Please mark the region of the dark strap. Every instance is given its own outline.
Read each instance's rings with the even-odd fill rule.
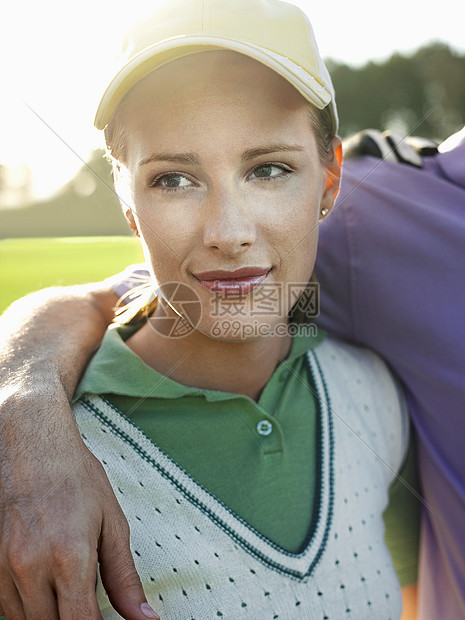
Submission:
[[[438,151],[438,143],[431,140],[419,137],[413,137],[409,136],[403,137],[390,131],[381,132],[374,129],[366,129],[345,140],[343,144],[344,156],[350,158],[359,157],[365,155],[370,155],[387,161],[398,162],[415,166],[421,168],[423,164],[423,158],[435,155]]]

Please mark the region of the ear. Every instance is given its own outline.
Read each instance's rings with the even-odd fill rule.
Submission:
[[[137,223],[135,219],[133,209],[129,208],[125,205],[122,206],[125,208],[124,214],[132,231],[136,234],[137,237],[140,237],[140,235]]]
[[[332,143],[333,154],[330,161],[325,166],[324,173],[326,184],[322,199],[320,206],[320,220],[325,218],[330,212],[333,206],[339,191],[341,175],[342,159],[342,143],[339,137],[334,137]]]

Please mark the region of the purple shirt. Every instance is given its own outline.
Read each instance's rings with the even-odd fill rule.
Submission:
[[[320,241],[316,272],[321,288],[321,326],[336,335],[374,349],[388,361],[404,383],[411,414],[417,431],[420,470],[425,502],[420,569],[420,618],[431,620],[457,620],[465,617],[465,130],[461,142],[451,151],[427,158],[423,169],[367,157],[345,161],[342,187],[334,211],[320,228]]]

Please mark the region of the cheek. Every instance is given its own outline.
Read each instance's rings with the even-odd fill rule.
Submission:
[[[189,225],[188,221],[181,222],[179,218],[155,208],[137,208],[137,217],[141,241],[145,258],[152,267],[153,273],[158,283],[180,280],[180,272],[183,262],[195,243],[195,233]]]
[[[289,252],[299,244],[308,248],[316,245],[318,236],[319,208],[319,201],[316,197],[315,191],[311,186],[310,188],[304,187],[297,191],[291,192],[281,200],[274,210],[274,217],[271,223],[270,230],[279,244]]]
[[[316,257],[319,227],[319,201],[315,199],[309,199],[308,196],[315,196],[314,192],[297,195],[294,201],[290,203],[279,228],[280,235],[276,239],[276,243],[279,243],[282,266],[286,274],[286,278],[291,279],[296,282],[307,282],[312,274]]]
[[[318,225],[309,232],[300,236],[299,240],[287,257],[286,261],[288,262],[292,271],[292,278],[297,282],[307,283],[313,272],[317,252],[318,236]]]

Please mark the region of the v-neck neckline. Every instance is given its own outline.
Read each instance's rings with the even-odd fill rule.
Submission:
[[[317,444],[317,477],[313,510],[306,540],[301,551],[296,554],[282,548],[255,529],[220,500],[201,485],[153,442],[116,407],[100,396],[86,396],[81,399],[82,404],[96,416],[106,427],[134,450],[139,457],[149,464],[163,477],[167,480],[194,506],[198,509],[237,544],[263,564],[270,568],[297,580],[304,580],[310,575],[317,564],[326,546],[333,513],[334,489],[333,453],[334,446],[332,414],[326,383],[315,351],[311,350],[306,354],[316,393],[319,436]]]

